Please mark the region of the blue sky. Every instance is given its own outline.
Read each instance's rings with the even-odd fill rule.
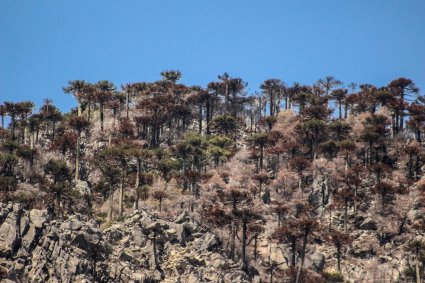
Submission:
[[[421,89],[425,89],[425,0],[319,0],[272,0],[268,1],[252,0],[188,0],[176,1],[154,0],[150,1],[136,0],[119,1],[107,0],[42,0],[32,1],[0,0],[0,100],[34,100],[39,106],[44,98],[51,98],[61,109],[66,110],[75,105],[73,99],[62,91],[68,80],[81,79],[93,82],[106,78],[118,85],[128,82],[157,80],[161,71],[167,69],[180,69],[183,74],[182,83],[205,86],[209,81],[216,80],[218,74],[227,72],[232,76],[244,78],[253,93],[266,78],[279,78],[290,84],[295,81],[310,84],[322,77],[332,75],[344,82],[371,83],[379,86],[387,84],[392,79],[403,76],[413,79]]]

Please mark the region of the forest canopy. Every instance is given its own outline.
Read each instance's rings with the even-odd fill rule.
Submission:
[[[223,73],[205,87],[184,85],[179,82],[183,74],[177,70],[161,71],[161,79],[154,82],[135,82],[117,86],[111,81],[90,82],[82,80],[71,80],[63,89],[64,95],[72,95],[77,103],[76,108],[64,113],[48,98],[37,111],[32,101],[11,102],[6,100],[0,104],[0,190],[2,203],[21,203],[28,209],[46,209],[53,219],[64,219],[77,213],[106,227],[122,220],[133,211],[142,209],[166,219],[174,218],[185,211],[221,238],[223,251],[250,277],[258,276],[273,283],[284,277],[297,282],[340,282],[352,275],[352,267],[365,259],[376,259],[365,264],[364,272],[373,272],[375,262],[391,265],[392,261],[382,259],[399,250],[407,260],[398,277],[410,280],[424,279],[425,243],[422,236],[425,232],[425,183],[423,179],[425,160],[425,99],[413,81],[407,78],[396,78],[383,86],[368,84],[344,83],[332,76],[325,77],[310,85],[295,83],[289,85],[279,78],[266,79],[260,86],[261,93],[249,94],[244,79]],[[317,263],[320,256],[326,257],[326,264]]]

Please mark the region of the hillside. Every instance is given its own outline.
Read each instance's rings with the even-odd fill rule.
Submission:
[[[111,82],[70,81],[63,91],[75,97],[78,106],[64,114],[48,99],[37,112],[32,102],[3,102],[0,106],[2,125],[0,129],[0,277],[13,282],[348,282],[420,282],[425,279],[425,198],[424,161],[425,99],[410,79],[400,77],[381,87],[366,84],[345,86],[333,77],[326,77],[311,85],[294,84],[289,86],[279,79],[268,79],[260,87],[262,94],[248,95],[244,80],[224,73],[205,88],[180,84],[181,72],[163,71],[160,81],[129,83],[118,88]]]

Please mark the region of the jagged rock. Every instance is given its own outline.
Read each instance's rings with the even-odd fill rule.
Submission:
[[[163,282],[249,282],[247,275],[240,271],[242,267],[218,252],[220,242],[214,234],[203,231],[187,214],[176,222],[169,222],[157,219],[142,210],[132,215],[122,222],[118,222],[102,231],[94,221],[83,221],[77,214],[65,220],[48,220],[48,212],[41,210],[23,211],[20,206],[0,204],[1,210],[6,215],[0,229],[2,248],[0,255],[0,271],[9,281],[18,282]],[[11,257],[18,250],[17,257]]]
[[[193,234],[196,229],[196,228],[192,223],[188,222],[184,222],[184,223],[180,225],[176,225],[172,226],[176,233],[177,240],[179,241],[180,245],[185,246],[187,242],[193,240]]]
[[[351,249],[349,253],[358,258],[365,259],[373,257],[376,253],[375,247],[379,245],[379,244],[376,238],[370,235],[366,234],[362,234],[357,240],[352,243],[352,245]]]
[[[326,179],[322,176],[321,175],[319,176],[313,180],[312,189],[308,197],[309,201],[309,203],[313,204],[315,207],[319,207],[323,205],[323,200],[325,203],[324,202],[325,206],[329,201],[330,196],[329,191],[329,190]]]
[[[100,241],[100,234],[99,232],[85,231],[86,232],[75,235],[71,241],[71,245],[72,245],[86,251],[93,251],[99,248],[98,245]]]
[[[325,264],[325,255],[321,253],[316,253],[318,252],[314,253],[313,253],[310,258],[311,262],[312,265],[315,270],[319,272],[324,270]]]
[[[47,212],[46,210],[42,210],[34,209],[30,211],[29,216],[31,222],[34,226],[36,228],[42,228],[44,223],[47,221]]]
[[[175,229],[170,229],[166,230],[167,235],[170,242],[175,243],[173,242],[178,242],[178,239],[177,234]]]
[[[205,260],[199,257],[195,254],[190,254],[185,256],[187,261],[190,265],[198,267],[200,266],[204,266],[206,265]]]
[[[175,220],[174,222],[178,224],[181,224],[190,220],[190,218],[189,214],[185,211],[179,215]]]
[[[181,275],[182,274],[185,272],[187,266],[187,262],[183,261],[179,261],[176,265],[175,270],[176,268],[177,273]]]
[[[217,248],[220,244],[220,242],[217,236],[213,234],[209,233],[206,233],[204,237],[200,239],[201,243],[201,245],[199,249],[201,251],[211,251]]]
[[[8,205],[8,210],[9,212],[6,218],[2,224],[0,228],[0,256],[9,257],[15,252],[16,252],[20,243],[21,229],[21,218],[22,208],[19,204],[15,204],[12,206]]]
[[[391,257],[386,255],[382,255],[378,257],[378,260],[380,264],[381,264],[392,261],[394,259]]]
[[[408,212],[406,216],[406,221],[408,225],[413,225],[418,222],[425,217],[421,212],[422,211],[413,209]]]
[[[81,195],[85,195],[90,194],[90,189],[87,182],[86,181],[78,180],[79,181],[75,181],[75,183],[74,187]]]
[[[70,221],[64,222],[64,223],[60,225],[60,229],[67,230],[72,230],[77,231],[81,229],[83,225],[83,223],[82,222],[75,218],[71,219],[68,220]]]
[[[22,206],[20,205],[22,204],[16,203],[12,205],[13,209],[12,207],[13,212],[16,216],[20,216],[23,210]]]
[[[6,218],[9,213],[10,210],[6,207],[8,206],[2,205],[1,209],[0,210],[0,224],[2,224]]]
[[[369,217],[367,217],[359,226],[360,229],[365,230],[377,230],[377,225],[376,221]]]
[[[157,222],[154,222],[150,224],[145,227],[146,230],[151,231],[159,231],[161,228],[162,230],[162,228],[161,224]]]

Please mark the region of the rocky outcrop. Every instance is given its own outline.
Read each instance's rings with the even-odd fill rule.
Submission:
[[[19,204],[2,204],[0,211],[0,278],[17,282],[216,282],[249,282],[240,265],[227,258],[221,249],[221,243],[217,236],[209,232],[192,220],[188,214],[181,215],[174,221],[163,221],[143,210],[137,211],[122,222],[113,224],[102,231],[94,220],[84,221],[80,215],[74,215],[63,221],[49,219],[48,211],[40,210],[25,211]]]

